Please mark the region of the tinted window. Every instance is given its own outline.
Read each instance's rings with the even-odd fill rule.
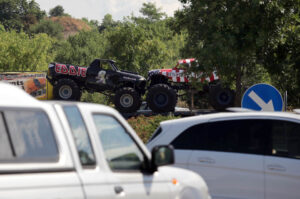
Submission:
[[[75,106],[64,106],[63,108],[67,117],[70,126],[72,131],[75,142],[79,156],[82,165],[86,166],[87,165],[95,165],[95,159],[90,140],[85,124],[81,115],[77,107]]]
[[[112,170],[140,170],[142,165],[144,161],[144,157],[142,153],[134,141],[119,122],[114,118],[110,116],[105,115],[95,114],[93,116],[95,124],[97,128],[97,132],[105,154],[108,164]]]
[[[187,129],[176,138],[175,139],[171,144],[173,145],[175,149],[189,150],[200,149],[200,148],[205,149],[206,147],[205,141],[207,140],[206,135],[207,135],[205,130],[207,124],[197,124],[199,125],[195,125]]]
[[[283,121],[273,121],[272,125],[271,146],[271,154],[275,156],[286,157],[295,158],[300,159],[300,124],[296,123],[289,122]]]
[[[248,153],[253,154],[264,154],[264,132],[266,131],[267,125],[266,121],[262,120],[234,120],[232,121],[227,121],[215,122],[204,124],[196,125],[186,130],[172,142],[175,148],[179,149],[202,150],[216,151],[229,152]]]
[[[11,149],[14,153],[15,158],[13,160],[34,162],[45,161],[58,161],[58,151],[53,132],[51,125],[47,116],[44,112],[40,111],[31,111],[23,110],[21,111],[4,111],[5,120],[7,125],[7,135],[12,139],[12,144]],[[2,160],[11,160],[11,157],[6,158],[4,156]],[[10,153],[9,149],[7,153]]]

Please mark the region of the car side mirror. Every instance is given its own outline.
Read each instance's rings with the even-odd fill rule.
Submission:
[[[174,150],[172,145],[159,145],[161,146],[156,146],[152,149],[152,153],[151,166],[152,170],[155,171],[157,170],[157,167],[161,166],[174,164]]]

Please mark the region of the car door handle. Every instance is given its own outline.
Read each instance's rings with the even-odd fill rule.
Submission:
[[[116,186],[115,185],[114,190],[116,194],[120,194],[125,191],[124,190],[121,186],[120,186]]]
[[[280,165],[269,165],[267,166],[268,170],[275,171],[286,171],[286,168]]]
[[[199,157],[198,160],[198,162],[203,163],[214,164],[215,162],[215,160],[211,158],[207,157]]]

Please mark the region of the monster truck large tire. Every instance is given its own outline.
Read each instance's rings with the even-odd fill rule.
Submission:
[[[166,84],[156,84],[149,89],[147,96],[147,103],[150,109],[154,112],[160,113],[161,112],[167,112],[174,111],[177,101],[177,96],[176,91]]]
[[[117,91],[114,98],[114,103],[117,110],[124,113],[129,113],[136,112],[139,108],[141,104],[141,97],[139,93],[134,89],[130,87],[125,87],[118,90]]]
[[[210,89],[209,96],[209,101],[212,107],[216,110],[220,111],[224,111],[225,109],[234,105],[234,100],[235,96],[234,91],[233,91],[228,88],[216,87],[212,89]]]
[[[78,86],[72,79],[59,79],[56,85],[54,85],[53,92],[54,98],[60,100],[80,100],[81,94],[81,92]]]

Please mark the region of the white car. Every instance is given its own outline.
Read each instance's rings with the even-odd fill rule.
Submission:
[[[147,146],[150,149],[157,145],[173,144],[175,151],[175,166],[192,170],[201,175],[207,183],[213,199],[235,199],[239,198],[248,199],[300,199],[300,116],[292,113],[272,112],[262,112],[246,111],[238,113],[222,113],[210,114],[162,122],[159,127],[150,139]]]
[[[165,166],[173,162],[173,149],[169,146],[160,146],[155,148],[151,154],[129,125],[118,112],[111,108],[105,106],[93,104],[68,102],[42,102],[33,98],[17,87],[5,84],[0,84],[1,95],[0,100],[0,199],[55,199],[59,198],[70,199],[107,199],[128,198],[132,199],[155,198],[183,199],[187,198],[196,199],[211,199],[206,184],[200,176],[191,171]]]

